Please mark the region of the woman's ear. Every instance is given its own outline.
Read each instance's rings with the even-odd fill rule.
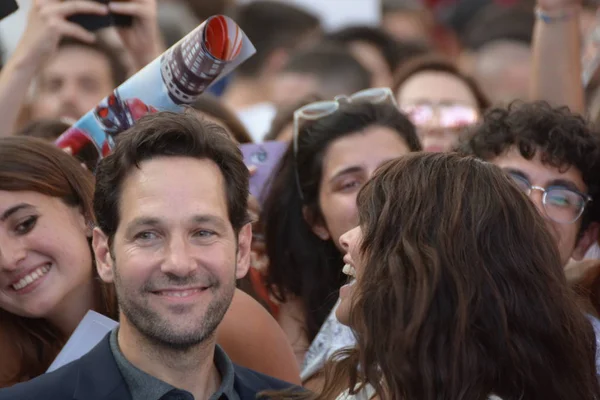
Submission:
[[[313,212],[311,212],[307,206],[303,206],[303,215],[304,219],[311,228],[312,232],[323,241],[330,240],[331,236],[327,227],[322,217],[315,216]]]

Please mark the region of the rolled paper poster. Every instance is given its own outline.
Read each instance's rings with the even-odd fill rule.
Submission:
[[[193,104],[204,91],[221,78],[225,76],[255,53],[255,48],[245,34],[232,19],[218,15],[210,18],[165,52],[117,88],[57,139],[56,145],[67,150],[87,165],[93,172],[99,160],[108,155],[114,146],[114,139],[122,132],[133,126],[135,122],[145,115],[159,111],[183,112],[185,105]]]

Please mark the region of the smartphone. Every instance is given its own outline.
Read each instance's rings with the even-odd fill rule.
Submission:
[[[254,196],[262,204],[267,191],[272,173],[285,153],[289,144],[285,142],[273,141],[269,141],[261,143],[252,143],[239,145],[243,155],[245,164],[249,167],[253,166],[257,168],[256,172],[250,177],[250,194]]]
[[[3,19],[18,10],[18,5],[15,0],[0,0],[0,20]]]
[[[80,14],[75,15],[71,16],[67,19],[81,26],[87,30],[92,32],[113,25],[113,19],[111,15]],[[110,0],[91,0],[99,3],[104,4],[108,4]]]
[[[133,22],[133,17],[126,15],[122,15],[114,13],[110,16],[112,16],[113,24],[114,25],[118,27],[128,27],[132,26]],[[115,2],[120,1],[129,1],[127,0],[111,0]]]
[[[89,31],[95,31],[112,26],[123,27],[130,27],[133,23],[133,18],[130,16],[112,13],[107,15],[80,14],[69,17],[68,20],[78,24]],[[103,4],[107,4],[111,1],[128,1],[126,0],[91,0]]]

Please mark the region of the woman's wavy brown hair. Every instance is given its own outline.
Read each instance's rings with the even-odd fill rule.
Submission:
[[[75,158],[41,139],[25,137],[0,138],[0,191],[32,191],[61,199],[69,206],[80,207],[85,218],[91,222],[95,222],[92,204],[94,189],[94,179],[91,173],[83,168]],[[0,353],[2,357],[0,364],[0,389],[27,380],[44,373],[61,349],[67,339],[57,327],[42,319],[34,319],[21,317],[0,309]],[[117,307],[112,285],[106,285],[99,279],[96,269],[92,268],[90,276],[97,285],[96,311],[113,318],[117,319]]]
[[[492,393],[504,399],[551,400],[592,400],[600,398],[595,362],[595,337],[591,326],[579,309],[567,286],[557,248],[541,217],[532,204],[496,166],[473,158],[450,154],[418,154],[400,158],[383,166],[359,194],[358,201],[362,239],[360,250],[363,267],[354,290],[351,320],[357,336],[357,348],[339,354],[327,368],[326,388],[319,398],[333,399],[344,389],[370,384],[382,400],[486,399]]]

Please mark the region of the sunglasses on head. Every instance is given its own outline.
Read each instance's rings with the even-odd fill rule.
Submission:
[[[304,198],[300,183],[297,161],[299,128],[301,121],[314,121],[333,114],[339,109],[342,104],[358,103],[385,104],[389,104],[397,107],[393,92],[388,88],[372,88],[357,92],[349,96],[342,95],[334,97],[334,100],[326,101],[320,101],[308,104],[296,110],[293,116],[293,153],[295,165],[295,172],[298,189],[302,199]]]

